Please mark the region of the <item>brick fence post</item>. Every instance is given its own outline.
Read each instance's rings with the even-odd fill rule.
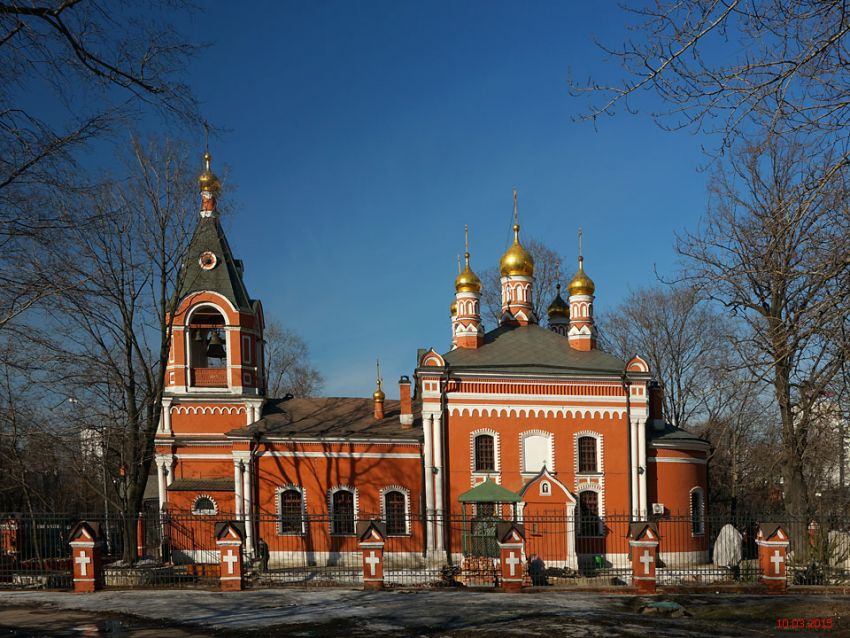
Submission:
[[[100,535],[100,524],[83,521],[74,526],[69,536],[69,543],[71,547],[74,592],[78,593],[93,592],[103,587],[102,545]]]
[[[498,523],[496,529],[496,537],[500,552],[500,578],[502,591],[513,592],[521,590],[523,585],[525,561],[525,532],[524,525],[512,522]]]
[[[386,528],[384,524],[375,520],[358,522],[357,529],[357,536],[362,555],[362,562],[364,589],[384,589],[384,549],[386,538]]]
[[[243,558],[244,530],[241,523],[236,521],[227,521],[216,524],[215,529],[216,544],[219,550],[220,558],[220,591],[239,591],[243,589]]]
[[[787,555],[790,543],[790,538],[787,532],[780,523],[760,523],[756,538],[756,543],[758,547],[758,558],[761,575],[761,580],[767,587],[770,592],[782,593],[787,589]]]
[[[655,594],[657,587],[657,573],[658,551],[660,537],[655,523],[643,521],[630,524],[629,539],[632,565],[633,583],[640,593]]]

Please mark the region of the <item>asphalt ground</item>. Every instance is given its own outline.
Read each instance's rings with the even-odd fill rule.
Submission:
[[[0,636],[58,636],[160,638],[274,636],[366,638],[413,636],[466,638],[584,636],[704,636],[713,638],[747,636],[850,636],[850,596],[826,593],[775,596],[711,592],[654,597],[587,592],[551,591],[515,594],[461,591],[393,591],[372,592],[332,589],[279,589],[227,593],[183,590],[134,590],[76,594],[65,592],[0,592]],[[660,601],[671,603],[658,612],[646,613],[646,605]]]

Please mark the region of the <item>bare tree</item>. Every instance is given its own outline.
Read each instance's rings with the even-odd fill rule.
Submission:
[[[70,217],[68,199],[95,185],[96,176],[81,164],[82,154],[126,131],[128,122],[137,120],[141,110],[156,111],[172,122],[198,123],[200,119],[192,93],[181,80],[188,61],[197,48],[156,10],[168,11],[167,15],[193,8],[180,0],[163,0],[142,4],[124,0],[34,0],[25,2],[0,2],[0,329],[56,291],[52,277],[27,258],[30,254],[51,249],[56,237],[54,231],[85,223],[90,210],[77,209],[80,219]],[[105,152],[115,152],[104,145]]]
[[[710,210],[699,231],[679,237],[676,248],[684,259],[690,282],[708,297],[719,302],[738,317],[740,328],[730,335],[742,362],[756,378],[768,382],[778,408],[786,511],[793,516],[806,516],[809,494],[806,466],[810,461],[810,437],[819,401],[840,367],[844,356],[836,341],[850,306],[850,226],[846,213],[847,175],[831,158],[811,158],[803,145],[772,134],[759,141],[742,146],[730,159],[728,170],[718,170],[712,182]]]
[[[690,287],[681,286],[668,288],[647,288],[630,293],[623,303],[600,319],[600,329],[604,341],[617,354],[627,360],[636,354],[647,357],[650,364],[664,390],[664,415],[667,420],[677,426],[684,426],[695,416],[702,419],[706,418],[707,400],[715,384],[711,370],[721,366],[725,339],[722,318],[701,302],[696,290]]]
[[[63,290],[45,306],[50,320],[48,334],[57,361],[63,366],[62,387],[84,405],[88,414],[115,426],[123,475],[116,492],[124,518],[124,560],[132,561],[135,556],[135,520],[141,506],[153,454],[153,440],[159,422],[176,296],[189,237],[196,220],[197,196],[193,175],[185,151],[175,142],[146,145],[134,140],[130,151],[127,178],[104,185],[94,193],[86,193],[80,204],[96,212],[86,224],[62,231],[64,255],[54,255],[54,273]]]
[[[850,68],[847,64],[850,21],[846,0],[694,0],[689,2],[659,0],[622,8],[633,20],[628,26],[631,36],[622,46],[615,47],[599,44],[604,52],[619,63],[625,77],[611,82],[596,80],[572,84],[573,93],[588,96],[592,103],[583,118],[596,120],[620,109],[634,111],[640,92],[652,91],[668,105],[652,115],[661,127],[673,129],[691,126],[721,134],[725,148],[756,127],[806,135],[811,143],[833,150],[832,160],[839,163],[847,162],[846,127],[850,119]]]
[[[535,261],[533,309],[539,320],[545,321],[546,311],[555,295],[555,286],[560,280],[563,286],[566,282],[561,281],[561,266],[563,260],[559,254],[542,242],[533,238],[523,240],[523,246]],[[481,304],[484,310],[483,315],[493,321],[492,327],[497,327],[501,316],[501,290],[500,275],[498,266],[481,271],[480,276],[482,283]]]
[[[265,376],[268,385],[267,390],[268,396],[278,398],[291,394],[296,397],[315,396],[320,392],[323,384],[323,377],[313,366],[309,359],[308,347],[305,341],[293,331],[284,327],[279,321],[273,320],[265,326],[264,335]]]

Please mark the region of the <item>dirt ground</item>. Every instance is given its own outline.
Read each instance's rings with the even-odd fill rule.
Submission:
[[[368,636],[417,636],[463,638],[585,636],[645,636],[649,635],[722,637],[791,635],[800,636],[850,636],[850,595],[818,594],[776,596],[717,593],[649,597],[585,592],[557,592],[510,594],[457,591],[405,591],[305,590],[283,589],[228,593],[197,591],[113,591],[82,595],[63,592],[1,592],[0,597],[0,636],[83,636],[186,638],[204,636],[276,636],[364,638]],[[666,605],[660,613],[640,613],[648,603],[659,600],[680,605]]]

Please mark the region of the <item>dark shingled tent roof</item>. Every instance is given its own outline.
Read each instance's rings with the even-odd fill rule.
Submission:
[[[421,438],[420,417],[415,417],[413,428],[403,429],[399,420],[400,410],[400,401],[388,400],[384,402],[384,418],[378,421],[374,417],[374,401],[368,398],[315,397],[316,398],[273,399],[265,404],[262,418],[249,426],[229,431],[229,436],[252,436],[256,434],[277,437],[310,437],[393,438],[417,440]],[[419,413],[418,409],[414,406],[414,414]]]
[[[214,215],[209,217],[201,217],[194,234],[190,242],[184,267],[183,281],[178,292],[178,300],[189,294],[207,290],[219,293],[229,300],[239,310],[253,310],[253,303],[248,294],[242,279],[242,263],[234,258],[218,218]],[[208,271],[201,268],[199,261],[200,254],[208,251],[214,253],[218,260],[216,266]]]
[[[458,348],[445,354],[444,359],[454,372],[507,372],[521,374],[573,374],[577,373],[621,376],[627,362],[598,349],[586,352],[577,350],[571,347],[567,338],[537,325],[522,326],[502,326],[487,333],[482,346],[476,349]]]
[[[166,488],[170,491],[234,491],[234,482],[232,477],[228,478],[182,478],[176,479]]]
[[[663,430],[657,431],[650,427],[647,427],[647,433],[651,444],[656,443],[667,443],[671,444],[684,443],[703,445],[710,448],[710,443],[694,434],[666,422]]]

